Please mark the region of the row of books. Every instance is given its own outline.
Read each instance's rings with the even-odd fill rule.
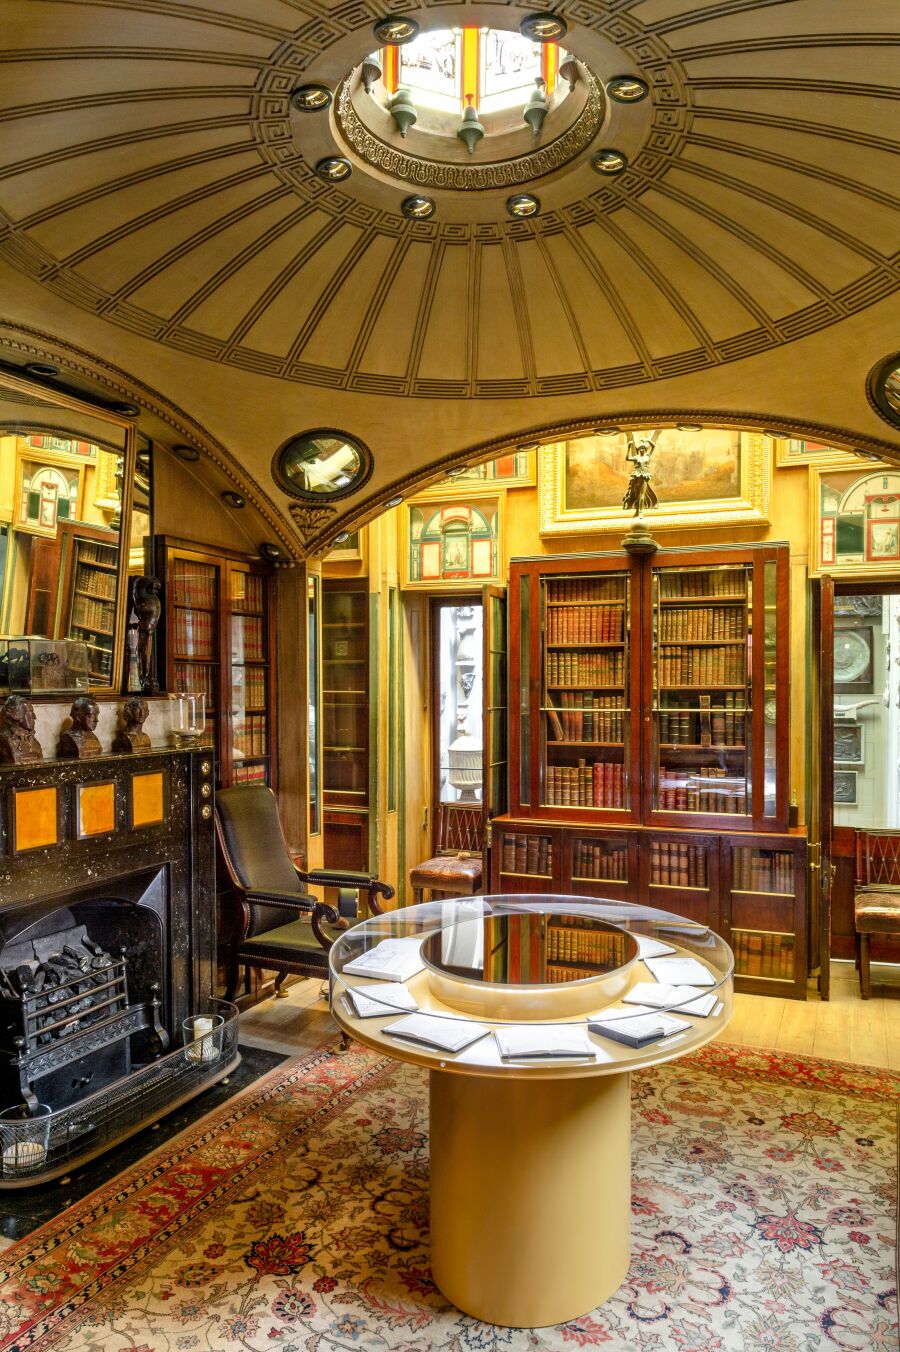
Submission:
[[[747,932],[735,930],[732,934],[732,947],[735,959],[735,971],[743,975],[785,979],[792,979],[794,974],[794,936],[772,933]]]
[[[77,590],[110,601],[114,601],[116,593],[116,573],[98,569],[80,558],[76,574],[76,581],[75,585]]]
[[[763,851],[750,847],[742,847],[733,851],[732,889],[790,894],[794,892],[794,870],[793,855],[786,851]]]
[[[233,772],[233,783],[267,783],[267,767],[263,762],[249,765],[235,764]]]
[[[548,961],[580,962],[608,968],[620,966],[626,961],[623,936],[596,929],[550,925],[546,935],[546,956]]]
[[[201,610],[186,609],[176,605],[174,612],[174,644],[176,653],[188,657],[214,658],[217,636],[216,629],[217,619],[213,613]]]
[[[232,661],[237,663],[249,661],[264,661],[265,657],[262,619],[257,617],[241,615],[232,617]]]
[[[590,602],[595,601],[624,600],[626,592],[626,579],[622,577],[604,577],[592,576],[555,579],[547,580],[547,600],[554,603],[567,602]]]
[[[624,683],[625,657],[624,652],[564,652],[552,651],[547,653],[547,681],[550,686],[567,685],[588,687],[592,685],[620,685]]]
[[[736,646],[719,648],[699,648],[683,647],[661,650],[658,655],[658,678],[660,686],[712,686],[744,683],[746,668],[746,656],[744,648]]]
[[[118,554],[118,549],[116,545],[107,545],[100,542],[78,539],[78,558],[80,562],[100,564],[111,568],[117,566]]]
[[[654,884],[670,886],[707,887],[707,852],[704,846],[671,842],[651,842],[650,853],[650,881]]]
[[[217,571],[215,567],[183,559],[174,559],[174,592],[175,604],[184,606],[214,608],[216,604],[216,591]]]
[[[620,808],[625,807],[625,777],[622,763],[610,761],[596,761],[591,764],[580,758],[576,766],[547,766],[545,788],[545,804],[551,806],[606,807]]]
[[[264,595],[263,586],[264,579],[260,576],[234,571],[231,575],[231,608],[233,612],[262,612]]]
[[[747,572],[744,568],[726,569],[660,571],[659,576],[660,595],[664,597],[696,597],[715,596],[746,597]]]
[[[575,877],[589,879],[627,880],[627,851],[624,846],[612,845],[586,840],[575,840],[573,844],[572,872]]]
[[[553,707],[547,709],[549,728],[552,736],[556,741],[569,742],[595,741],[602,742],[622,742],[624,734],[623,700],[621,696],[604,696],[574,691],[562,691],[559,697],[559,712]]]
[[[242,720],[235,719],[233,734],[233,743],[235,752],[245,756],[264,756],[267,752],[267,719],[265,714],[246,714]]]
[[[189,692],[206,695],[206,709],[214,708],[216,702],[215,691],[215,668],[207,665],[176,661],[174,665],[176,693]]]
[[[114,624],[114,603],[110,601],[88,598],[77,594],[73,601],[71,623],[81,628],[111,632]]]
[[[707,608],[694,606],[685,608],[667,607],[661,610],[659,618],[659,637],[661,641],[698,640],[718,640],[739,639],[745,637],[745,618],[742,602],[740,605],[713,605]]]
[[[553,966],[547,965],[545,980],[547,984],[561,984],[596,977],[597,973],[595,968],[589,967],[571,967]]]
[[[701,709],[695,712],[690,710],[663,710],[659,712],[659,739],[661,744],[686,745],[742,746],[745,742],[745,695],[741,692],[723,692],[716,707],[712,706],[710,697],[701,697]]]
[[[688,778],[661,770],[658,794],[659,807],[664,810],[706,812],[740,814],[746,811],[746,793],[734,790],[734,777],[720,767],[699,766],[692,769]],[[718,785],[713,781],[727,779],[728,784]]]
[[[264,668],[251,666],[243,669],[237,669],[232,672],[233,692],[233,705],[236,711],[242,707],[263,708],[266,704],[266,684]]]
[[[578,606],[560,606],[547,609],[545,619],[546,641],[550,643],[591,643],[623,640],[625,629],[625,609],[621,606],[583,604]]]
[[[528,833],[505,833],[502,838],[501,855],[501,867],[503,872],[525,874],[548,875],[552,874],[552,839],[546,836]]]

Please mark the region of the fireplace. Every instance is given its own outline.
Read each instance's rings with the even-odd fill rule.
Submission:
[[[0,769],[0,1186],[20,1186],[49,1178],[93,1155],[229,1072],[237,1062],[236,1019],[229,1018],[215,1057],[182,1049],[181,1026],[190,1016],[209,1012],[214,995],[215,930],[212,824],[212,763],[210,751],[167,751]],[[26,1150],[29,1128],[45,1121],[43,1139]]]

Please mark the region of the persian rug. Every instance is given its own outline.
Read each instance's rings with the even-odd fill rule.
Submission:
[[[602,1308],[555,1329],[515,1330],[485,1325],[448,1306],[429,1278],[427,1084],[423,1072],[356,1048],[342,1057],[322,1048],[278,1069],[0,1257],[0,1348],[106,1352],[383,1350],[387,1352],[570,1352],[583,1348],[726,1352],[747,1350],[896,1352],[899,1326],[895,1275],[899,1074],[715,1044],[687,1059],[634,1075],[633,1261],[626,1282]]]

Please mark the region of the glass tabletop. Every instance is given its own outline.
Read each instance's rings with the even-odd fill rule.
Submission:
[[[643,905],[593,898],[547,895],[500,895],[427,902],[366,919],[341,934],[330,951],[330,995],[335,1018],[359,1040],[404,1059],[451,1068],[488,1071],[553,1065],[553,1070],[627,1069],[629,1065],[659,1061],[702,1044],[721,1030],[731,1014],[733,958],[728,945],[705,925]]]

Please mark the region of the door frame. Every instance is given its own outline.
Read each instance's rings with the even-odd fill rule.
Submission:
[[[429,733],[431,744],[431,770],[430,793],[429,832],[432,855],[437,853],[439,842],[437,837],[438,809],[440,801],[441,772],[440,759],[440,648],[439,613],[442,608],[470,605],[483,608],[483,597],[480,591],[466,592],[436,593],[428,595],[428,643],[429,665],[428,677],[430,710]],[[485,676],[482,672],[482,690]],[[482,706],[482,726],[484,720]]]

